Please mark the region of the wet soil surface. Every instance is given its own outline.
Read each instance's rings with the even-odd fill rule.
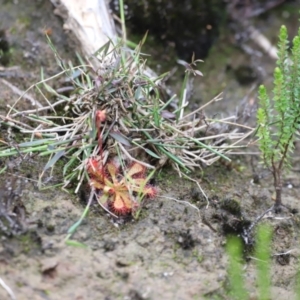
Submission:
[[[1,234],[0,257],[0,277],[20,300],[33,299],[125,299],[129,300],[150,299],[231,299],[227,294],[228,278],[226,273],[227,259],[225,252],[226,234],[238,228],[241,220],[252,221],[273,204],[273,191],[271,174],[260,166],[258,155],[235,157],[230,165],[219,162],[191,175],[199,182],[209,198],[209,204],[192,182],[179,178],[174,171],[166,169],[156,175],[155,181],[160,190],[158,197],[146,203],[138,220],[121,223],[112,219],[95,204],[90,213],[72,238],[87,246],[82,247],[66,245],[64,240],[70,227],[79,219],[87,200],[84,191],[78,196],[55,189],[38,190],[37,178],[45,162],[36,158],[0,160],[1,167],[8,165],[8,170],[0,177],[0,228]],[[1,78],[22,90],[39,80],[40,68],[42,64],[46,74],[51,75],[58,71],[53,54],[46,42],[43,32],[51,29],[53,41],[62,57],[75,60],[59,19],[52,14],[52,6],[46,1],[23,1],[16,2],[0,0],[0,24],[5,30],[11,49],[9,66],[0,70]],[[273,229],[272,252],[272,299],[292,299],[298,265],[300,220],[296,210],[300,210],[298,195],[300,187],[299,180],[300,164],[295,154],[293,168],[284,178],[283,202],[293,208],[292,212],[284,211],[278,215],[270,214],[261,222],[271,223]],[[13,90],[0,80],[0,107],[1,113],[19,97]],[[251,297],[255,300],[255,260],[248,259],[244,262],[246,283]],[[12,141],[16,134],[1,126],[0,139],[9,135]],[[49,178],[49,185],[58,183],[61,179],[59,173]],[[0,299],[11,299],[6,290],[0,286]],[[7,73],[7,67],[15,73]],[[245,255],[250,258],[251,252]]]

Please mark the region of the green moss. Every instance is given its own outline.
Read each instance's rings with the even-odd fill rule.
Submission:
[[[155,175],[154,177],[159,183],[163,183],[164,187],[167,187],[165,188],[172,186],[174,183],[174,181],[178,180],[178,172],[177,174],[174,170],[166,168],[162,168],[157,174],[155,178]]]
[[[199,264],[203,262],[204,258],[205,257],[201,254],[199,252],[197,249],[194,249],[192,253],[193,255],[197,260],[197,261]]]
[[[31,22],[31,18],[28,16],[20,16],[17,20],[17,21],[20,25],[24,26],[24,29],[26,29],[30,26]]]
[[[22,252],[26,254],[33,254],[37,251],[40,251],[41,247],[40,239],[39,239],[38,235],[34,232],[26,232],[28,233],[16,237],[15,242],[16,240],[19,244],[18,246],[21,251]]]

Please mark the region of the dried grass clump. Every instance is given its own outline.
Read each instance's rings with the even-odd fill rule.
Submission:
[[[76,67],[64,64],[52,44],[51,45],[61,68],[62,72],[50,78],[42,80],[28,89],[37,89],[43,97],[46,104],[24,111],[19,111],[17,107],[21,97],[5,116],[0,116],[4,124],[18,129],[24,136],[25,141],[17,144],[3,141],[0,151],[0,157],[15,155],[26,155],[37,152],[42,156],[50,156],[41,176],[63,156],[68,159],[63,169],[64,186],[75,180],[77,181],[77,192],[87,174],[86,165],[88,158],[99,156],[99,152],[104,165],[109,157],[116,156],[123,161],[137,162],[149,169],[155,169],[168,161],[177,169],[180,175],[199,167],[203,164],[209,165],[232,151],[252,132],[252,128],[240,125],[235,123],[236,118],[214,119],[204,117],[204,108],[214,102],[219,101],[221,97],[217,97],[195,111],[185,114],[184,111],[187,105],[185,97],[187,80],[189,75],[202,75],[194,67],[197,61],[186,65],[186,75],[179,98],[175,95],[166,101],[161,100],[160,83],[164,75],[157,77],[148,75],[146,61],[140,51],[144,40],[133,50],[126,49],[120,44],[114,45],[110,42],[103,46],[96,54],[102,67],[97,71],[83,63]],[[105,111],[106,119],[101,128],[101,139],[99,139],[96,118],[96,111]],[[49,81],[57,80],[60,76],[68,86],[55,90],[50,86]],[[55,97],[54,101],[48,97]]]

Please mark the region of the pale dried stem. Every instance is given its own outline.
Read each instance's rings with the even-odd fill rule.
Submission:
[[[10,297],[11,299],[16,300],[16,298],[11,288],[6,284],[2,278],[0,278],[0,284],[6,291]]]
[[[83,67],[91,67],[87,65],[79,65],[81,66],[73,67],[71,68],[73,69],[68,69],[64,70],[61,72],[53,76],[42,80],[37,83],[36,83],[32,85],[26,90],[20,94],[20,96],[13,105],[14,106],[11,106],[9,111],[7,114],[7,116],[11,115],[11,113],[12,111],[19,102],[23,97],[26,97],[26,94],[33,88],[38,85],[46,82],[56,78],[59,77],[65,73],[70,71],[71,70],[81,69]],[[42,104],[41,107],[42,109]]]
[[[147,168],[151,169],[155,169],[155,167],[142,161],[140,161],[132,157],[121,143],[118,143],[118,145],[121,149],[126,157],[130,160],[138,163],[146,167]]]
[[[203,189],[202,190],[201,186],[198,181],[194,179],[183,173],[183,176],[189,180],[194,182],[194,184],[195,182],[201,192],[205,198],[207,202],[206,210],[209,206],[209,200]]]
[[[28,125],[24,123],[11,118],[7,116],[4,116],[0,115],[0,117],[3,121],[7,121],[12,123],[13,124],[18,124],[21,128],[23,125],[23,127],[31,129],[33,128]]]
[[[221,98],[222,93],[219,94],[214,98],[204,105],[190,113],[182,117],[181,122],[184,119],[188,118],[192,116],[198,112],[202,110],[209,105],[214,102],[216,102],[222,100],[222,96]]]
[[[191,207],[192,208],[198,211],[199,216],[200,218],[200,211],[198,207],[194,205],[189,202],[184,200],[180,200],[172,197],[164,196],[156,196],[159,198],[171,200],[176,202],[184,204]]]
[[[30,101],[32,106],[37,106],[35,107],[41,108],[44,106],[30,95],[26,94],[26,92],[22,91],[18,88],[7,81],[3,79],[0,79],[2,83],[9,87],[14,93],[24,98],[25,99]]]
[[[43,111],[48,110],[52,107],[52,108],[56,106],[64,103],[65,102],[69,102],[69,101],[64,99],[64,100],[57,101],[49,106],[44,106],[40,108],[29,110],[18,112],[10,115],[11,118],[21,115],[26,115]],[[57,116],[58,117],[53,116],[52,118],[62,118]]]

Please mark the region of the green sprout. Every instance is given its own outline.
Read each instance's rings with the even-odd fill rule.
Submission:
[[[229,258],[228,275],[230,284],[230,288],[229,293],[232,297],[234,299],[244,300],[248,299],[248,293],[245,287],[244,283],[244,276],[241,262],[242,258],[242,244],[240,239],[236,237],[230,237],[227,242],[226,249]]]
[[[277,64],[274,71],[274,86],[273,93],[274,95],[272,103],[267,93],[265,86],[260,86],[259,91],[259,108],[257,112],[258,126],[257,135],[259,138],[259,146],[265,166],[271,170],[273,177],[276,194],[275,207],[275,211],[279,211],[282,204],[282,173],[284,168],[290,166],[290,155],[293,151],[294,147],[295,135],[299,129],[300,115],[300,29],[297,36],[293,40],[293,44],[290,58],[288,52],[288,36],[286,26],[281,26],[279,37],[279,46]]]
[[[271,251],[272,231],[271,227],[265,224],[258,226],[255,245],[254,258],[256,265],[257,278],[256,282],[257,290],[257,299],[262,300],[271,299],[271,259],[272,255]],[[243,246],[241,240],[236,237],[230,237],[227,241],[226,250],[229,258],[228,267],[228,272],[229,286],[228,293],[231,299],[245,300],[250,299],[250,293],[246,288],[246,278],[245,273],[243,270]]]

